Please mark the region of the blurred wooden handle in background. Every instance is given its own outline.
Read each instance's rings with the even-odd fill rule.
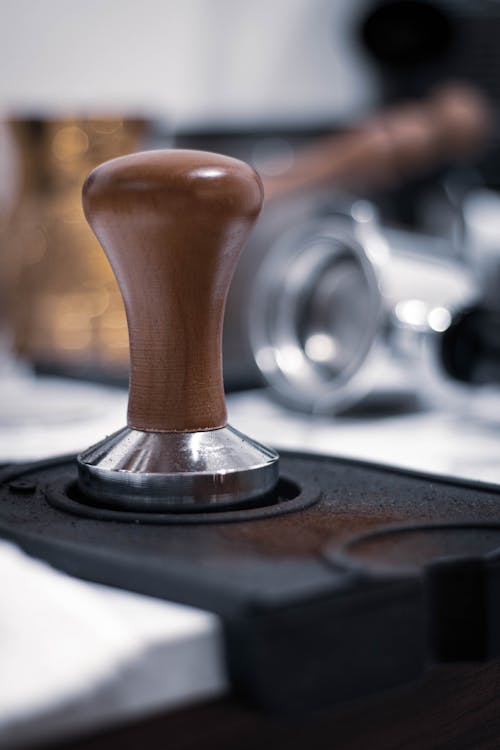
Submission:
[[[464,158],[485,144],[492,129],[493,116],[488,101],[477,89],[465,84],[450,84],[441,88],[424,100],[402,104],[371,117],[347,132],[322,138],[300,152],[292,165],[285,172],[266,176],[264,169],[263,181],[267,200],[280,199],[297,192],[309,191],[330,184],[350,189],[386,187],[424,172],[446,161]]]

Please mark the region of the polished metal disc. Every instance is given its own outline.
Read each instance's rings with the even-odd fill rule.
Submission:
[[[195,432],[146,432],[126,427],[86,450],[78,456],[78,487],[85,498],[94,505],[119,509],[147,511],[189,510],[246,503],[273,490],[279,478],[279,457],[277,452],[259,444],[228,425],[219,429]]]

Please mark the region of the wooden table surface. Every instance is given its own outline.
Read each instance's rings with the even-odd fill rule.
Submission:
[[[269,716],[250,709],[232,697],[169,713],[160,714],[98,734],[51,746],[60,750],[133,750],[137,748],[183,750],[215,748],[219,750],[255,750],[260,747],[279,750],[392,750],[497,750],[500,746],[500,662],[486,665],[450,665],[430,670],[425,678],[417,684],[339,706],[333,709],[301,716]]]

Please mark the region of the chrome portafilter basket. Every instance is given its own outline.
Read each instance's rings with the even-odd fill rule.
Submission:
[[[349,211],[312,220],[288,231],[272,245],[255,278],[248,322],[254,358],[261,372],[280,400],[293,408],[312,413],[338,413],[377,393],[407,394],[413,392],[429,401],[461,398],[468,386],[457,377],[453,364],[456,326],[478,302],[478,284],[465,263],[451,256],[444,240],[381,227],[374,207],[366,201],[356,201]]]

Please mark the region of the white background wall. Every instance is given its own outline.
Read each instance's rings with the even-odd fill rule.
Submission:
[[[364,63],[356,59],[349,38],[349,27],[364,0],[0,0],[0,115],[12,109],[63,112],[73,108],[146,110],[183,123],[195,120],[323,120],[334,115],[348,115],[369,100],[372,84]]]

